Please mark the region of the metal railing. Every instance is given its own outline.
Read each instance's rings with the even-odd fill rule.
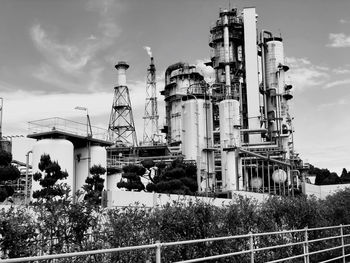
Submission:
[[[306,263],[315,262],[346,262],[346,258],[350,256],[350,252],[345,249],[350,246],[349,240],[350,234],[350,225],[340,225],[336,226],[315,228],[308,228],[284,231],[259,233],[250,233],[243,235],[210,238],[173,242],[166,242],[162,243],[158,241],[153,244],[88,251],[77,252],[61,254],[19,258],[0,260],[0,262],[6,263],[15,262],[40,262],[44,261],[49,262],[87,262],[115,262],[111,256],[117,253],[134,252],[138,250],[154,250],[145,257],[143,262],[167,262],[164,257],[168,252],[166,248],[175,249],[176,246],[195,245],[203,243],[208,246],[217,242],[230,242],[239,240],[241,250],[231,251],[227,253],[208,255],[199,258],[187,259],[175,262],[206,262],[231,257],[244,256],[244,258],[240,258],[240,262],[268,262],[272,263],[279,262],[302,262]],[[104,255],[108,258],[95,258],[99,255]],[[322,258],[314,256],[327,254]],[[61,261],[58,259],[65,259],[69,261]],[[277,240],[279,240],[278,244],[273,244]],[[274,241],[271,246],[271,240],[275,240]],[[299,248],[294,250],[290,248]],[[279,251],[274,254],[273,251]]]
[[[50,118],[33,121],[28,122],[28,129],[30,134],[40,133],[52,131],[60,131],[81,136],[88,136],[88,123],[82,123],[61,118],[57,117],[52,117],[54,118]],[[107,130],[97,127],[91,125],[92,136],[93,138],[103,140],[107,140],[109,139]]]

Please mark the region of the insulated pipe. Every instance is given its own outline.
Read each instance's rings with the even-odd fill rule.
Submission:
[[[32,153],[32,150],[31,150],[27,152],[26,157],[26,170],[25,185],[25,205],[29,204],[28,203],[28,178],[29,162],[29,154]]]
[[[265,65],[266,67],[265,56],[265,50],[264,35],[267,34],[271,36],[272,38],[272,33],[265,30],[262,30],[261,35],[261,40],[262,62],[261,60],[262,68],[262,79],[264,95],[263,94],[264,101],[264,105],[265,123],[265,127],[268,128],[268,122],[267,107],[266,84],[266,72]]]
[[[229,52],[229,37],[228,20],[227,13],[225,13],[223,17],[224,33],[224,51],[225,69],[225,77],[226,91],[226,95],[229,96],[231,95],[231,82],[230,77]]]

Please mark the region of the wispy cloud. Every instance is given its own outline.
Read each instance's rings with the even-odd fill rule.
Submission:
[[[336,80],[328,83],[323,87],[327,89],[330,88],[331,88],[342,85],[350,84],[350,79],[344,79],[342,80]]]
[[[105,66],[104,55],[115,42],[120,34],[121,30],[111,14],[115,12],[116,6],[119,2],[110,0],[105,0],[101,1],[91,1],[87,2],[87,7],[89,11],[97,12],[99,19],[96,32],[91,32],[89,37],[74,38],[73,40],[65,41],[60,40],[59,36],[64,33],[58,29],[53,32],[48,30],[39,23],[32,26],[30,30],[30,35],[32,40],[39,52],[43,55],[44,59],[40,64],[32,70],[32,76],[38,80],[64,91],[72,90],[80,92],[92,92],[102,88],[105,80],[102,76]]]
[[[49,38],[47,34],[40,24],[37,24],[31,27],[30,33],[33,41],[37,47],[39,51],[43,53],[49,61],[54,63],[62,69],[68,72],[78,70],[84,67],[91,58],[91,54],[89,51],[90,48],[83,50],[74,45],[70,44],[62,44]]]
[[[329,47],[337,48],[341,48],[350,47],[350,36],[348,36],[343,33],[330,33],[329,36],[330,43],[326,45]]]
[[[325,110],[329,110],[327,109],[335,107],[348,104],[348,101],[346,99],[342,98],[340,99],[336,100],[338,101],[328,103],[320,104],[317,109],[318,111]]]
[[[350,20],[342,19],[341,20],[340,18],[339,23],[344,24],[349,24],[350,22]]]
[[[286,81],[291,82],[296,90],[301,90],[306,88],[315,86],[324,85],[330,77],[328,72],[330,68],[323,66],[319,66],[314,64],[307,58],[286,57],[286,62],[290,65],[290,69],[287,73],[287,77]]]

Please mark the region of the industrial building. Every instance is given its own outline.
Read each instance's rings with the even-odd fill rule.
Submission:
[[[144,141],[137,144],[130,100],[125,76],[128,65],[124,62],[120,62],[116,65],[117,73],[117,82],[109,127],[110,133],[117,138],[114,145],[108,149],[108,158],[110,167],[132,160],[137,162],[147,158],[158,160],[171,160],[181,156],[187,161],[195,162],[197,166],[197,175],[198,191],[203,192],[229,195],[234,191],[251,191],[286,195],[293,194],[294,187],[298,182],[300,159],[294,151],[292,118],[289,111],[289,100],[293,98],[291,94],[292,85],[285,80],[285,73],[290,68],[285,64],[283,40],[280,36],[276,36],[266,30],[258,31],[256,9],[252,8],[244,8],[242,12],[235,8],[228,10],[220,10],[218,19],[210,28],[210,60],[206,64],[215,70],[215,83],[207,83],[199,68],[183,61],[170,65],[165,72],[165,86],[161,93],[164,97],[165,105],[165,126],[160,129],[165,136],[165,141],[149,139],[159,137],[156,89],[155,78],[155,68],[153,56],[148,70],[147,93],[145,115]]]
[[[49,153],[70,175],[66,180],[74,191],[81,189],[92,165],[100,164],[108,169],[105,178],[105,190],[116,190],[116,182],[120,179],[121,167],[126,164],[148,160],[169,162],[180,157],[187,162],[196,163],[198,192],[213,196],[231,196],[234,191],[245,191],[285,195],[293,195],[299,181],[299,170],[302,161],[294,151],[292,118],[289,111],[292,85],[285,80],[285,74],[289,68],[285,62],[282,36],[276,36],[266,30],[258,31],[256,9],[252,8],[220,10],[218,19],[210,28],[210,60],[206,64],[215,70],[215,79],[213,83],[207,83],[200,69],[186,62],[178,62],[168,66],[165,72],[165,86],[160,88],[165,104],[165,127],[159,127],[155,58],[150,54],[150,64],[147,70],[147,79],[145,88],[144,135],[137,137],[127,80],[127,71],[129,66],[124,60],[116,64],[116,82],[108,127],[106,131],[92,127],[87,113],[87,124],[80,124],[59,118],[55,118],[30,122],[31,129],[28,137],[38,140],[33,149],[33,173],[37,170],[37,164],[42,154]],[[39,187],[38,182],[33,182],[33,191]]]

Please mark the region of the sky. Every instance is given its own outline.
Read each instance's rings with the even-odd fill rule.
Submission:
[[[350,0],[259,0],[255,1],[167,0],[60,0],[1,0],[0,6],[0,96],[4,99],[3,120],[3,135],[28,135],[28,121],[57,117],[83,122],[87,121],[84,113],[73,108],[80,106],[88,108],[92,124],[107,129],[112,104],[116,73],[114,66],[118,61],[126,61],[130,65],[127,76],[138,139],[142,138],[146,80],[146,71],[150,61],[144,46],[151,47],[157,71],[157,91],[164,89],[164,72],[169,65],[181,61],[197,65],[207,74],[211,70],[202,64],[210,58],[209,37],[209,27],[217,19],[220,8],[238,7],[239,9],[255,6],[258,17],[258,28],[267,30],[283,37],[286,61],[290,66],[288,81],[293,84],[293,99],[290,105],[290,110],[293,117],[295,149],[303,160],[321,168],[326,168],[339,174],[344,167],[350,170],[350,110]],[[22,161],[30,143],[23,139],[14,139],[14,157]],[[160,126],[165,123],[163,97],[159,95]]]

